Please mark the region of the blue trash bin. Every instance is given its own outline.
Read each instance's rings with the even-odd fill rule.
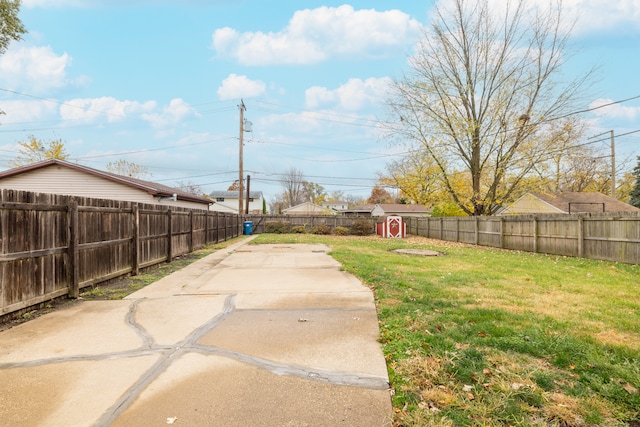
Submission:
[[[252,221],[245,221],[243,224],[244,235],[251,235],[252,233],[252,228],[253,224]]]

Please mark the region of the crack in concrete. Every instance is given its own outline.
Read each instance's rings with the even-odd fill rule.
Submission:
[[[276,375],[283,376],[289,376],[304,379],[323,382],[331,384],[364,388],[378,390],[385,390],[389,388],[389,384],[386,378],[364,374],[357,374],[345,372],[316,369],[288,364],[284,364],[261,358],[213,346],[197,344],[191,349],[196,350],[203,354],[214,354],[225,357],[266,370]]]
[[[153,336],[135,319],[139,304],[146,299],[133,300],[125,317],[125,322],[136,334],[142,342],[142,346],[136,349],[92,355],[78,355],[41,359],[23,362],[0,363],[0,369],[6,369],[37,366],[56,363],[90,361],[110,360],[155,355],[160,355],[159,359],[132,384],[111,407],[107,409],[96,423],[96,427],[105,427],[111,425],[121,414],[125,412],[150,384],[169,368],[173,361],[190,352],[225,357],[265,370],[276,375],[289,376],[306,380],[318,381],[334,385],[348,386],[379,390],[386,390],[390,386],[386,378],[370,375],[317,369],[281,363],[213,346],[197,343],[203,336],[212,330],[235,311],[263,311],[261,310],[236,310],[235,305],[236,294],[231,294],[226,297],[222,310],[215,316],[194,330],[182,340],[172,345],[157,345]],[[264,310],[269,311],[311,311],[315,309],[295,310]],[[340,311],[361,311],[366,309],[336,309]]]
[[[147,332],[141,324],[137,323],[135,317],[137,310],[138,304],[143,300],[134,300],[130,306],[129,311],[125,319],[125,323],[132,329],[133,329],[143,342],[144,343],[143,347],[151,348],[155,345],[155,341],[153,337]]]

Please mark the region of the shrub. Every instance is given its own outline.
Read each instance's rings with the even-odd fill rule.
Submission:
[[[363,236],[369,235],[373,233],[373,226],[370,220],[363,219],[359,219],[354,221],[351,225],[350,230],[350,234],[354,235]]]
[[[349,229],[345,227],[339,226],[338,226],[334,228],[332,232],[333,235],[341,236],[345,236],[349,234]]]
[[[288,233],[290,228],[290,223],[282,221],[266,221],[265,224],[265,233],[269,233],[282,234]]]
[[[306,227],[305,225],[300,225],[298,226],[294,226],[290,229],[290,233],[299,234],[304,234],[307,232]]]
[[[331,227],[327,225],[321,224],[322,225],[317,225],[312,227],[310,231],[312,234],[323,235],[327,235],[331,234]]]

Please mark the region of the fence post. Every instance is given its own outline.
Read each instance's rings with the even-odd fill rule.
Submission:
[[[132,208],[132,248],[132,275],[135,276],[139,274],[139,253],[140,249],[139,224],[139,208],[136,203]]]
[[[216,234],[216,238],[215,243],[219,243],[220,239],[220,217],[219,212],[216,212],[215,221]],[[224,215],[223,213],[223,217],[224,219]],[[226,234],[226,230],[225,228],[225,232]]]
[[[443,240],[443,217],[440,217],[439,224],[439,240]]]
[[[173,236],[172,213],[171,209],[167,210],[168,228],[167,233],[168,237],[167,246],[167,263],[171,262],[172,258],[173,250],[172,251],[173,241],[172,243],[173,237]]]
[[[578,247],[578,257],[582,258],[584,254],[584,219],[581,215],[578,218],[578,243],[577,241]]]
[[[533,252],[536,253],[538,252],[538,223],[537,216],[534,215],[533,218],[533,226],[532,224],[533,230]]]
[[[189,211],[190,232],[189,253],[193,252],[194,250],[194,214],[193,209]]]
[[[474,243],[475,245],[479,245],[479,217],[477,216],[475,216],[475,232]]]
[[[68,269],[69,279],[68,294],[70,298],[78,298],[79,294],[79,258],[78,247],[79,243],[78,230],[78,204],[76,200],[72,199],[68,206],[69,236],[68,256],[69,264],[69,271]]]
[[[456,242],[460,242],[459,230],[460,228],[460,217],[456,217]]]
[[[504,217],[500,217],[499,228],[500,235],[499,238],[499,246],[500,248],[504,248]]]

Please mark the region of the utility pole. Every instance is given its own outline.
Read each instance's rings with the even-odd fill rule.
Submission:
[[[244,112],[246,108],[242,99],[240,105],[238,106],[240,111],[239,130],[239,189],[238,193],[239,199],[238,210],[238,214],[241,216],[244,210],[243,195],[243,144],[244,122]]]
[[[611,197],[616,199],[616,177],[615,154],[615,148],[614,131],[612,130],[610,131],[611,137]]]
[[[605,134],[610,133],[611,158],[611,187],[610,194],[612,198],[616,198],[616,177],[615,154],[615,147],[614,130],[610,130],[597,135],[593,136],[587,139],[592,139],[601,136]]]

